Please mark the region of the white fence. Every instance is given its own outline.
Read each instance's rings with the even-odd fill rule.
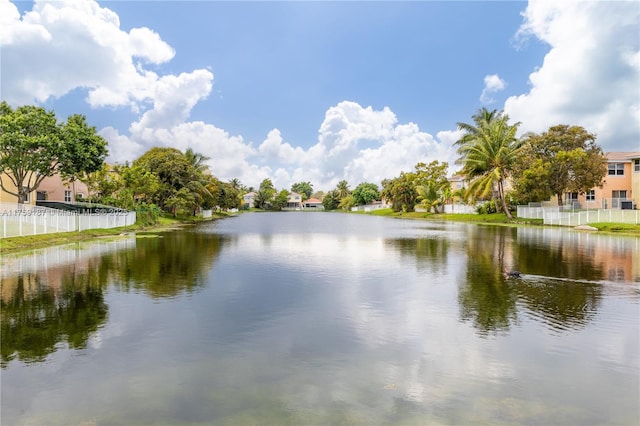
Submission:
[[[545,207],[517,206],[517,216],[522,218],[543,219],[543,223],[547,225],[577,226],[591,223],[608,222],[635,224],[640,224],[640,210],[601,209],[595,210],[587,210],[581,211],[577,210],[561,211],[559,207]]]
[[[89,229],[122,227],[133,225],[136,220],[136,212],[102,209],[107,211],[96,213],[80,213],[30,205],[26,204],[8,203],[2,202],[0,206],[0,238],[43,234],[61,232],[80,231]]]

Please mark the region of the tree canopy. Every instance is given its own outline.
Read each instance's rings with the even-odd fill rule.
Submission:
[[[76,179],[80,175],[97,171],[101,168],[107,153],[107,143],[101,136],[97,135],[94,127],[88,125],[84,116],[75,114],[69,117],[66,123],[58,123],[54,111],[47,111],[43,108],[29,105],[12,108],[3,100],[0,106],[0,171],[7,173],[7,177],[18,190],[14,191],[0,181],[0,185],[4,191],[17,197],[20,204],[27,200],[28,194],[37,189],[44,179],[57,173],[70,180]]]
[[[354,189],[352,194],[355,205],[364,205],[369,204],[373,201],[380,199],[380,195],[378,186],[373,183],[365,182],[360,184]]]
[[[539,134],[531,134],[526,137],[520,158],[516,165],[515,171],[517,196],[524,202],[545,200],[554,195],[558,198],[558,205],[562,205],[562,196],[564,192],[575,192],[583,194],[594,187],[601,186],[607,171],[606,158],[600,147],[596,143],[596,136],[588,132],[581,126],[571,126],[563,124],[551,127],[547,132]]]
[[[291,187],[291,191],[302,195],[302,200],[304,201],[310,198],[312,193],[313,193],[313,187],[311,183],[309,182],[297,182],[299,183],[294,183]]]

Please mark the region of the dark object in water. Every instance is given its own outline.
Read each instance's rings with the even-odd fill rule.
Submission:
[[[505,268],[504,270],[504,274],[506,278],[520,278],[522,274],[518,271],[513,270],[509,270]]]

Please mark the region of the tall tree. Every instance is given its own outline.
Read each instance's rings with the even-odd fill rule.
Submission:
[[[497,197],[501,207],[508,218],[513,218],[506,203],[504,184],[512,171],[522,143],[516,136],[517,129],[520,123],[509,124],[509,117],[502,112],[490,111],[483,108],[472,117],[475,125],[464,123],[458,123],[458,128],[466,133],[457,142],[459,158],[458,162],[463,165],[462,173],[472,180],[468,189],[482,198],[495,193],[493,189],[497,187]]]
[[[261,183],[258,191],[254,200],[254,203],[257,208],[265,209],[270,207],[274,199],[275,193],[276,195],[276,190],[270,178],[265,178]]]
[[[326,193],[323,199],[322,198],[322,203],[325,210],[329,211],[337,209],[340,202],[340,200],[337,190],[333,190]]]
[[[564,192],[575,192],[583,194],[587,191],[597,186],[602,186],[602,181],[607,172],[606,157],[596,142],[596,137],[580,126],[558,125],[541,134],[531,134],[526,139],[515,172],[517,192],[527,194],[535,194],[537,201],[545,200],[554,195],[558,198],[558,205],[562,206],[562,196]]]
[[[96,171],[100,169],[107,153],[107,142],[95,132],[95,128],[87,125],[85,117],[80,115],[71,115],[66,123],[59,124],[53,111],[47,111],[41,107],[27,105],[12,109],[4,100],[0,104],[0,171],[7,173],[7,178],[17,190],[14,190],[0,180],[1,189],[17,197],[19,203],[25,203],[29,193],[37,189],[45,178],[60,173],[63,177],[72,179],[82,174]]]
[[[380,199],[380,195],[378,186],[373,183],[365,182],[358,185],[354,190],[352,194],[355,205],[365,205]]]
[[[348,182],[346,180],[342,180],[337,184],[336,188],[337,194],[338,199],[341,199],[351,194],[351,191],[350,191]]]
[[[311,183],[309,182],[297,182],[299,183],[294,183],[291,187],[291,191],[302,195],[302,197],[303,201],[304,201],[310,198],[313,191],[313,187]]]
[[[418,201],[418,195],[415,183],[416,177],[415,173],[408,173],[402,172],[399,177],[392,179],[386,179],[382,181],[383,188],[381,196],[388,202],[390,202],[393,210],[396,211],[413,211],[415,206]]]

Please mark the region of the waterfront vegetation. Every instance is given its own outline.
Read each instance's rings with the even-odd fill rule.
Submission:
[[[91,240],[100,237],[116,237],[133,232],[137,235],[146,235],[179,228],[199,223],[204,220],[212,220],[231,216],[236,213],[220,212],[215,212],[211,219],[204,219],[195,216],[176,218],[169,214],[161,215],[156,224],[144,225],[137,223],[133,226],[108,229],[95,229],[78,232],[70,232],[5,238],[0,240],[0,255],[58,245]],[[390,208],[385,208],[369,212],[355,211],[348,214],[355,214],[391,217],[401,219],[460,222],[493,225],[512,226],[524,225],[537,226],[543,226],[543,219],[518,218],[508,219],[504,213],[476,214],[456,214],[425,212],[397,212]],[[640,225],[613,223],[595,223],[589,224],[602,233],[635,236],[640,237]],[[240,212],[243,214],[261,212],[265,210],[254,208]]]

